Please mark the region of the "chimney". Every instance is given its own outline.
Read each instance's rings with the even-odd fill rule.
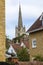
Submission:
[[[42,27],[43,25],[43,12],[42,14]]]
[[[40,19],[42,22],[42,27],[43,25],[43,11],[42,14],[40,18]]]

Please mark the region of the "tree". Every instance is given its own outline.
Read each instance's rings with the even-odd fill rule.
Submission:
[[[11,46],[9,45],[11,41],[6,35],[6,49],[7,49]]]
[[[30,57],[26,48],[23,48],[17,52],[17,55],[19,59],[19,61],[29,61],[30,59]]]
[[[17,39],[20,44],[20,41],[21,37],[23,40],[23,38],[25,34],[22,34],[22,35],[15,38],[13,38],[14,43],[18,42],[17,41]]]

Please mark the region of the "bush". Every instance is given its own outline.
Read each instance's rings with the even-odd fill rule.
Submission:
[[[43,57],[40,55],[36,55],[34,59],[34,60],[39,61],[43,61]]]
[[[19,53],[18,51],[17,55],[19,59],[19,61],[29,61],[30,59],[30,57],[26,48],[21,48],[23,49],[19,50]]]
[[[8,58],[6,58],[6,63],[8,63],[10,65],[15,65],[15,63],[8,60]]]

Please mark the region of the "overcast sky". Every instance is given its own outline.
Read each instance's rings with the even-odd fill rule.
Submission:
[[[21,1],[17,0],[5,0],[6,2],[5,7],[6,5],[5,9],[6,7],[6,35],[9,36],[10,40],[11,39],[15,37],[15,25],[16,27],[18,23],[18,19],[19,5],[19,1],[21,5],[22,19],[23,25],[25,25],[27,31],[28,28],[29,30],[29,28],[36,20],[42,13],[43,11],[43,0],[19,0]]]

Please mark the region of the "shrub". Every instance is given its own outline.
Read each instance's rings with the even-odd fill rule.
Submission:
[[[43,57],[40,55],[36,55],[34,58],[34,60],[39,61],[43,61]]]
[[[8,63],[10,65],[15,65],[15,63],[8,60],[8,58],[6,58],[6,63]]]
[[[17,55],[19,59],[19,61],[29,61],[30,59],[30,57],[26,48],[21,48],[23,49],[19,50],[19,53],[18,51]]]

